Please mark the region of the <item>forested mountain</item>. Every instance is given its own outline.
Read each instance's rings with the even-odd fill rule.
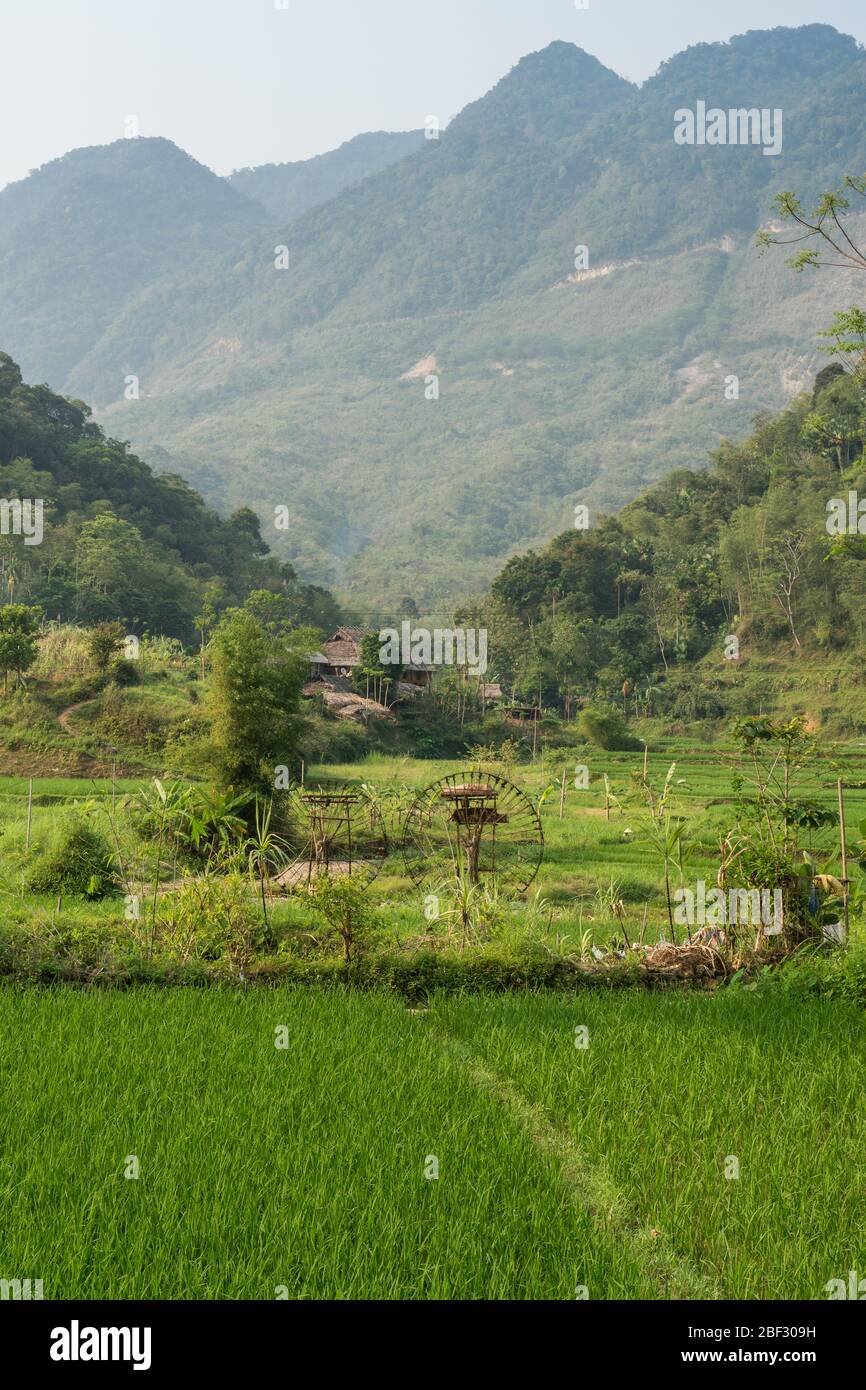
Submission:
[[[753,243],[778,191],[792,187],[807,197],[866,167],[866,54],[827,25],[762,32],[686,50],[637,89],[570,44],[558,43],[526,59],[435,139],[285,226],[257,228],[225,254],[212,251],[136,292],[55,386],[93,401],[103,419],[145,451],[166,448],[171,464],[220,508],[290,506],[293,526],[275,542],[303,573],[372,605],[412,594],[422,609],[484,588],[510,553],[540,544],[569,525],[576,502],[609,511],[673,468],[698,467],[723,436],[742,437],[759,409],[777,409],[806,385],[820,362],[814,334],[850,296],[850,283],[791,276],[780,254],[759,255]],[[782,109],[782,152],[769,156],[759,145],[681,145],[674,142],[675,111],[707,106]],[[122,398],[128,371],[141,378],[140,399]]]
[[[284,596],[295,621],[328,627],[338,619],[339,611],[328,593],[300,583],[290,566],[269,555],[256,515],[245,508],[222,520],[179,476],[157,476],[120,441],[107,438],[85,404],[56,396],[46,387],[25,385],[19,368],[6,353],[0,353],[0,495],[4,500],[0,546],[0,581],[5,600],[41,605],[49,617],[89,623],[120,618],[130,631],[163,633],[194,641],[194,620],[206,605],[214,612],[245,599],[252,590],[266,589]],[[29,525],[15,530],[14,513],[5,505],[14,500],[30,502]],[[32,503],[42,503],[41,520],[37,531]]]
[[[812,391],[799,396],[781,413],[760,418],[753,433],[741,442],[724,441],[714,453],[708,471],[678,470],[592,530],[564,532],[543,549],[513,557],[500,572],[478,618],[488,624],[492,668],[507,687],[570,708],[578,696],[626,693],[626,705],[690,718],[722,715],[739,672],[755,657],[774,657],[790,674],[792,656],[806,661],[816,713],[820,713],[821,669],[846,652],[856,657],[850,680],[859,685],[866,616],[866,538],[858,532],[857,502],[849,512],[850,495],[866,498],[866,375],[832,365],[819,372]]]
[[[230,184],[248,197],[260,203],[276,223],[286,226],[305,213],[327,201],[372,174],[385,169],[419,148],[425,138],[423,131],[381,132],[360,134],[334,150],[307,160],[258,166],[236,170],[228,179]]]
[[[89,350],[144,289],[166,276],[196,267],[210,253],[227,251],[268,220],[262,209],[166,139],[137,138],[74,151],[0,191],[0,344],[12,352],[27,375],[60,388]],[[115,364],[116,383],[122,392],[125,371],[136,371],[122,356]]]

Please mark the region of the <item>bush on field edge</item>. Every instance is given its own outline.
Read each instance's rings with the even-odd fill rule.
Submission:
[[[393,992],[410,1001],[421,1001],[433,993],[498,993],[521,990],[563,990],[614,988],[637,983],[641,975],[635,962],[623,961],[603,967],[582,965],[576,961],[543,953],[470,948],[463,954],[425,949],[410,953],[398,951],[370,951],[348,966],[337,956],[307,960],[275,956],[246,963],[242,979],[219,964],[199,960],[184,962],[148,959],[142,955],[122,955],[103,950],[96,951],[76,933],[73,950],[50,949],[46,942],[35,942],[32,934],[11,928],[0,931],[0,977],[21,982],[91,984],[124,988],[139,984],[200,986],[233,985],[260,986],[295,984],[307,987],[340,987]]]
[[[462,953],[424,948],[411,952],[390,950],[370,951],[347,966],[338,956],[308,959],[273,956],[245,962],[242,976],[221,961],[148,959],[140,953],[125,954],[110,948],[97,931],[72,931],[66,950],[62,932],[54,937],[52,947],[21,927],[0,928],[0,979],[26,984],[61,984],[126,988],[142,985],[197,987],[255,987],[286,986],[372,990],[394,993],[410,1003],[420,1003],[435,994],[493,994],[523,991],[572,992],[639,987],[682,989],[707,988],[706,983],[679,979],[666,982],[647,973],[636,959],[587,964],[535,948],[471,947]],[[816,995],[866,1009],[866,946],[852,945],[848,950],[799,952],[783,964],[736,976],[727,988],[783,991],[793,998]]]

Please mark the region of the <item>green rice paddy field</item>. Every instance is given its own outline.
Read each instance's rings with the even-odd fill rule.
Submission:
[[[414,1013],[393,997],[278,991],[62,991],[6,988],[0,992],[3,1105],[0,1114],[0,1247],[4,1277],[43,1278],[46,1298],[559,1299],[590,1299],[826,1298],[825,1283],[866,1265],[864,1146],[866,1142],[866,1027],[861,1016],[843,1005],[751,993],[451,999]]]

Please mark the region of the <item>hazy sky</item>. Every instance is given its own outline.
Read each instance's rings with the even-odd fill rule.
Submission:
[[[695,42],[723,40],[748,29],[826,21],[866,43],[866,2],[859,0],[591,0],[584,11],[572,0],[319,0],[0,0],[0,187],[70,149],[120,139],[127,116],[137,116],[141,135],[164,135],[219,172],[250,164],[306,158],[334,147],[363,130],[418,128],[429,113],[444,121],[491,87],[520,57],[558,38],[574,42],[626,77],[641,82],[667,57]]]

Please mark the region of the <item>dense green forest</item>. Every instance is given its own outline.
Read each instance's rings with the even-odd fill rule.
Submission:
[[[706,470],[677,470],[612,517],[602,517],[587,530],[568,529],[542,548],[517,555],[505,564],[484,599],[466,604],[459,616],[489,629],[490,678],[501,682],[507,695],[535,701],[571,717],[589,701],[615,702],[627,715],[715,719],[732,712],[731,680],[757,658],[772,656],[788,671],[797,659],[826,666],[863,648],[866,589],[866,536],[858,532],[857,498],[866,496],[866,387],[860,362],[850,372],[834,361],[782,413],[762,415],[746,440],[722,442]],[[209,634],[226,610],[243,603],[265,632],[332,628],[343,616],[329,592],[300,582],[292,568],[268,553],[255,512],[245,508],[223,520],[179,477],[155,474],[120,442],[107,438],[85,405],[24,384],[12,358],[0,354],[0,497],[44,499],[44,537],[38,546],[15,534],[0,535],[0,578],[7,603],[41,608],[48,617],[87,626],[118,619],[128,631],[173,634],[190,646]],[[850,534],[828,523],[854,497]],[[445,686],[428,714],[436,724]],[[411,710],[412,725],[426,719],[425,710]]]
[[[294,623],[328,627],[339,618],[339,610],[328,592],[300,582],[291,566],[269,554],[256,513],[244,507],[225,520],[219,517],[186,482],[174,475],[157,475],[121,442],[107,437],[84,403],[61,398],[44,386],[27,386],[11,357],[0,352],[0,499],[40,501],[43,505],[42,535],[36,544],[14,531],[12,513],[4,516],[0,545],[0,577],[4,600],[43,608],[49,618],[87,624],[119,619],[131,633],[156,632],[195,641],[197,619],[214,620],[221,609],[243,600],[251,591],[269,590],[283,598],[285,610]]]
[[[728,709],[726,681],[752,658],[772,655],[788,664],[796,656],[808,661],[817,690],[821,668],[841,655],[862,651],[866,594],[866,537],[858,532],[857,496],[866,496],[866,384],[862,370],[848,372],[834,362],[818,373],[812,392],[798,397],[780,414],[760,416],[752,434],[741,442],[725,442],[713,453],[709,471],[678,470],[590,530],[564,532],[544,548],[512,558],[499,573],[479,616],[489,627],[493,666],[507,686],[571,712],[577,700],[596,695],[614,698],[625,712],[670,713],[686,718],[719,717]],[[842,534],[835,521],[845,503]]]

